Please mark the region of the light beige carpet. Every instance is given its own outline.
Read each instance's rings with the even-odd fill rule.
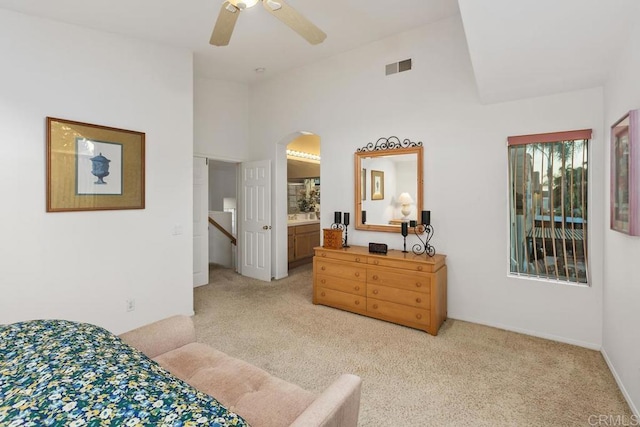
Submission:
[[[436,338],[420,331],[327,307],[312,305],[312,268],[308,265],[291,270],[288,278],[270,283],[244,278],[231,270],[213,267],[210,272],[210,283],[195,290],[195,321],[198,339],[230,355],[243,359],[308,390],[319,392],[342,373],[356,374],[363,378],[360,418],[360,426],[588,426],[592,415],[632,415],[600,352],[452,319],[446,320]]]

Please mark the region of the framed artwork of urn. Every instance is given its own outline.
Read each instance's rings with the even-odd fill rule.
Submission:
[[[99,210],[144,209],[145,205],[145,134],[141,132],[47,117],[47,199],[46,208],[47,212]]]

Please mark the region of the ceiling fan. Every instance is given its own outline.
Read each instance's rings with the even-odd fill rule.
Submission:
[[[260,1],[266,10],[300,35],[312,44],[319,44],[326,38],[326,34],[311,22],[282,0],[228,0],[223,3],[210,40],[210,44],[217,46],[224,46],[228,45],[236,22],[241,11],[245,9],[253,6]]]

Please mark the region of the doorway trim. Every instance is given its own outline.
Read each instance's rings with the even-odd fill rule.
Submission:
[[[203,154],[198,154],[194,153],[192,158],[204,158],[207,162],[207,184],[209,180],[209,175],[208,163],[211,161],[215,161],[234,164],[236,165],[236,175],[235,179],[236,183],[236,199],[237,201],[240,194],[239,182],[240,182],[240,165],[243,161],[237,159],[224,157],[214,156]],[[241,244],[239,240],[235,246],[235,258],[236,262],[235,271],[239,271],[239,257],[241,248]],[[207,229],[206,237],[207,239],[207,249],[209,246],[209,234]],[[195,208],[195,199],[192,202],[192,215]],[[236,235],[240,235],[240,231],[236,223]],[[208,218],[209,204],[207,204],[207,216]],[[210,193],[210,189],[207,190],[207,197]],[[239,216],[239,211],[237,210],[235,215]],[[207,264],[209,262],[207,256]]]
[[[311,131],[297,131],[287,135],[275,144],[275,157],[272,184],[272,193],[274,200],[272,207],[273,216],[272,221],[275,230],[272,236],[272,270],[275,280],[284,278],[288,276],[287,233],[288,229],[287,222],[288,213],[287,194],[287,160],[286,149],[288,144],[298,137],[311,133],[321,137],[318,133]]]

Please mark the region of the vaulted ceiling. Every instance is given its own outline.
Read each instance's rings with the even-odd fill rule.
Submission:
[[[459,0],[461,14],[480,97],[485,103],[526,98],[599,86],[603,85],[611,67],[620,49],[627,42],[633,19],[637,19],[640,2],[633,0]]]
[[[258,5],[241,13],[228,47],[213,47],[208,43],[222,0],[193,0],[182,2],[171,0],[111,0],[107,2],[94,2],[83,0],[0,0],[0,7],[40,17],[144,39],[193,51],[196,76],[241,82],[250,84],[288,70],[315,62],[401,32],[460,14],[463,22],[480,97],[485,102],[495,102],[566,91],[602,85],[618,50],[626,41],[634,14],[628,12],[639,8],[637,0],[405,0],[398,2],[375,0],[343,0],[339,1],[287,0],[289,4],[327,33],[328,37],[322,44],[312,46]],[[255,73],[257,68],[265,68],[264,73]]]

